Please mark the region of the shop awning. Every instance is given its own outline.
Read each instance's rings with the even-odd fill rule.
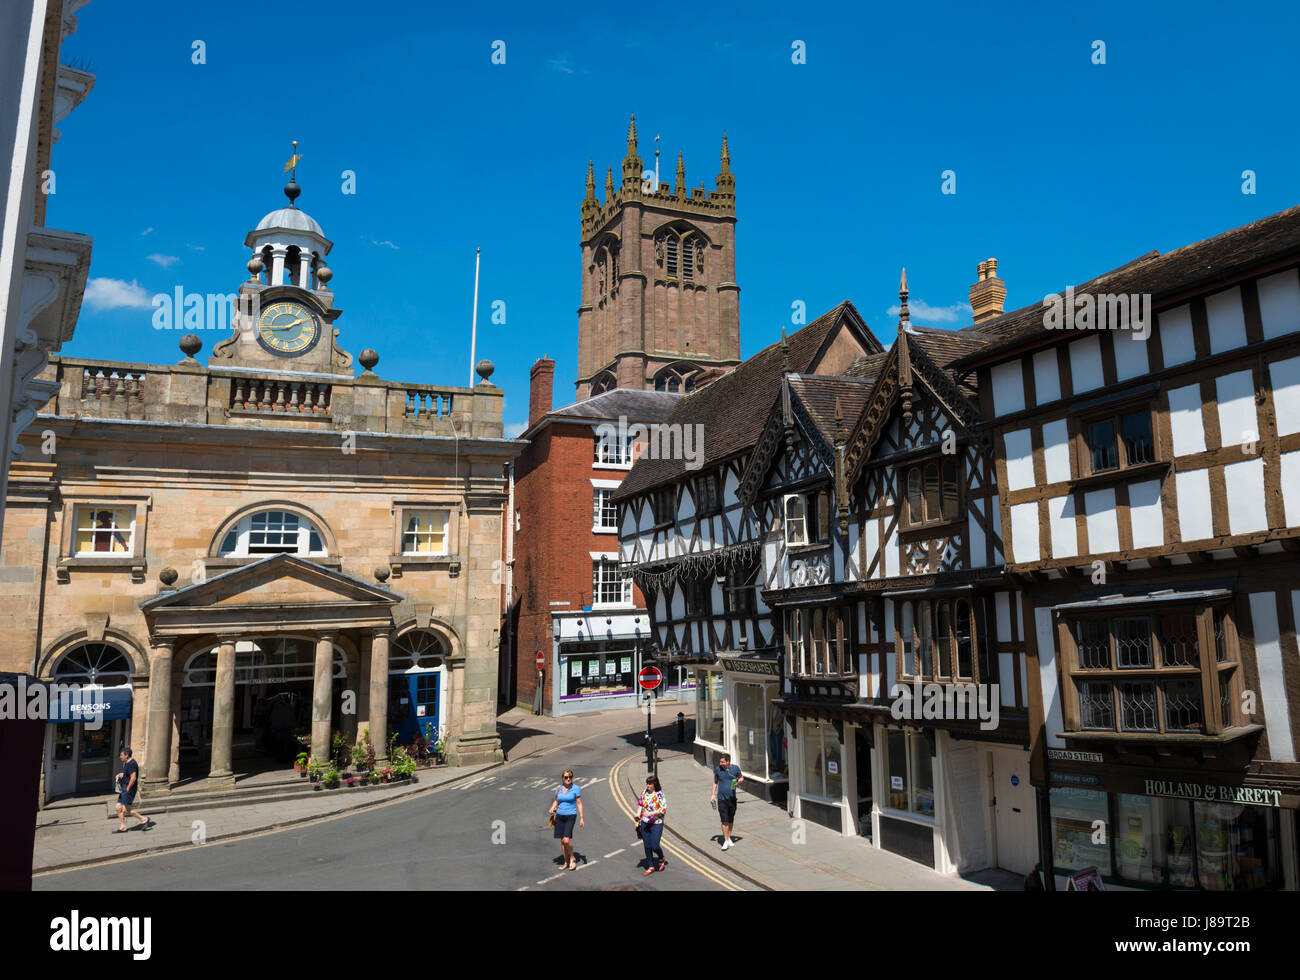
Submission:
[[[47,687],[50,700],[48,720],[52,723],[81,722],[98,720],[109,721],[130,718],[132,702],[132,688],[128,685],[113,687],[84,686],[78,687],[49,683]]]

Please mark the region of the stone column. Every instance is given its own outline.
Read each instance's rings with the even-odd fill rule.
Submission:
[[[169,755],[169,781],[178,782],[180,778],[179,767],[179,756],[181,729],[184,670],[177,671],[173,670],[172,689],[171,749]]]
[[[168,637],[153,642],[149,682],[149,710],[147,727],[146,760],[144,781],[150,796],[163,795],[169,793],[169,775],[171,756],[172,714],[172,670],[174,641]]]
[[[235,781],[232,768],[232,745],[235,696],[235,637],[221,637],[218,652],[213,700],[214,707],[211,756],[211,765],[208,781],[209,788],[233,788]]]
[[[376,763],[387,761],[389,656],[390,629],[377,627],[372,633],[370,676],[369,723],[372,744],[376,753]]]
[[[333,639],[335,634],[327,632],[318,634],[315,653],[312,726],[312,757],[323,762],[331,757],[332,680],[334,655]]]

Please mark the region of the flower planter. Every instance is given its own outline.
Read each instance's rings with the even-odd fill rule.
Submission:
[[[319,792],[322,788],[322,784],[318,781],[312,783],[312,789]]]

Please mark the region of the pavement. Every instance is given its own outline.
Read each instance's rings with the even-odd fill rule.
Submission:
[[[1022,877],[997,870],[965,878],[942,875],[911,860],[874,847],[863,838],[847,838],[806,820],[797,825],[784,808],[740,791],[733,833],[733,848],[721,851],[722,836],[717,812],[709,806],[713,774],[685,752],[661,748],[658,773],[669,807],[664,840],[677,841],[748,882],[769,890],[862,890],[905,891],[1022,890]],[[626,766],[622,776],[633,796],[644,788],[644,766]]]

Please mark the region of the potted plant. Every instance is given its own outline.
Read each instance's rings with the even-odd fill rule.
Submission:
[[[370,742],[369,729],[364,728],[357,742],[352,754],[353,765],[358,771],[368,771],[374,768],[376,753]]]
[[[354,787],[357,783],[358,777],[354,775],[349,775],[345,780],[346,786],[350,788]]]
[[[331,741],[332,756],[335,764],[341,769],[346,769],[352,762],[352,746],[339,731],[335,731],[332,736]]]
[[[339,771],[337,766],[334,762],[330,762],[326,768],[324,774],[324,783],[327,788],[331,789],[338,788],[339,784]]]
[[[295,771],[299,772],[300,778],[304,778],[308,775],[309,757],[308,752],[304,751],[299,753],[295,760],[294,767]]]
[[[321,790],[321,781],[324,770],[324,766],[319,760],[311,759],[307,766],[308,774],[314,790]]]

